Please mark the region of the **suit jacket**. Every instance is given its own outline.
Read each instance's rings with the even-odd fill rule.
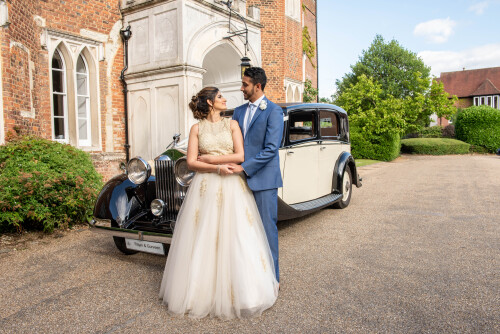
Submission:
[[[245,160],[242,164],[247,176],[247,181],[251,190],[258,191],[282,187],[282,181],[279,160],[279,155],[278,151],[282,140],[283,130],[283,113],[282,108],[264,97],[267,104],[267,108],[263,110],[258,107],[250,123],[244,139],[244,150]],[[238,121],[243,133],[243,125],[248,105],[247,103],[238,107],[234,110],[233,119]]]

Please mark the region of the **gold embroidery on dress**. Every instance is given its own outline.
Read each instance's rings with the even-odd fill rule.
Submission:
[[[199,227],[198,226],[199,220],[199,209],[196,209],[195,214],[195,228]]]
[[[247,189],[245,179],[244,181],[243,177],[240,176],[239,180],[240,182],[241,188],[242,186],[243,191],[246,191]]]
[[[222,189],[222,184],[219,188],[219,189],[217,193],[217,204],[219,208],[221,207],[223,198]]]
[[[260,253],[260,257],[261,261],[264,271],[265,271],[267,270],[266,263],[262,254],[263,253]]]
[[[246,209],[246,215],[250,226],[252,226],[253,222],[253,217],[250,212],[247,206]]]
[[[232,132],[230,128],[231,119],[225,118],[220,121],[215,123],[205,120],[201,120],[199,123],[198,140],[199,138],[199,150],[201,154],[222,155],[230,154],[234,153],[234,149],[232,137]]]
[[[201,198],[204,194],[206,190],[206,181],[207,183],[206,177],[204,177],[201,182],[200,187],[200,196]]]

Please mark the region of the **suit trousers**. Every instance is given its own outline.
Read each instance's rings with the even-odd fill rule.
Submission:
[[[263,224],[265,230],[272,255],[274,263],[277,282],[279,282],[279,259],[278,236],[277,222],[278,212],[278,201],[277,188],[259,191],[253,191],[255,199]]]

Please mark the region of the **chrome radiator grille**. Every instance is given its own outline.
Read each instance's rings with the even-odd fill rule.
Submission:
[[[160,158],[155,160],[156,193],[157,198],[161,199],[167,206],[164,218],[166,220],[175,221],[186,191],[178,184],[175,178],[174,167],[175,162],[170,160]]]

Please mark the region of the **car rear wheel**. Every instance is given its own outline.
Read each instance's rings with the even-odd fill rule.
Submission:
[[[128,255],[132,255],[138,253],[138,251],[132,250],[131,250],[126,247],[125,239],[126,238],[113,236],[113,239],[116,246],[122,253]]]
[[[346,208],[349,204],[351,198],[352,192],[352,175],[351,171],[349,167],[346,167],[343,174],[343,178],[341,188],[342,193],[342,197],[340,201],[336,202],[334,205],[335,208],[342,209]]]

